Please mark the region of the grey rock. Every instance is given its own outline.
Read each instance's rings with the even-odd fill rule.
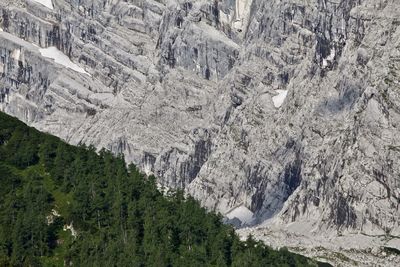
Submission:
[[[136,163],[145,173],[154,173],[165,187],[183,187],[207,207],[224,213],[242,203],[256,215],[258,224],[266,220],[277,225],[304,223],[313,227],[315,233],[330,232],[341,235],[354,233],[395,238],[400,237],[400,167],[396,163],[400,161],[400,80],[400,3],[393,0],[306,1],[294,0],[271,1],[259,0],[186,1],[170,0],[91,1],[53,0],[54,11],[31,0],[19,1],[4,0],[0,4],[0,65],[0,108],[37,128],[59,136],[73,144],[85,143],[124,154],[127,161]],[[91,75],[77,73],[41,56],[39,47],[55,46]],[[278,109],[271,98],[280,95],[278,90],[287,90],[287,97]]]

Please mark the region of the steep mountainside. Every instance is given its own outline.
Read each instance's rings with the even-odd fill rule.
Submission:
[[[184,187],[207,207],[212,208],[248,224],[260,223],[268,219],[268,223],[279,228],[290,226],[297,231],[339,235],[358,234],[381,238],[383,243],[400,248],[400,165],[400,92],[400,2],[393,0],[309,0],[204,0],[200,1],[180,0],[101,0],[53,0],[47,7],[34,0],[3,0],[0,4],[0,35],[1,109],[40,129],[56,135],[73,144],[84,143],[107,148],[119,153],[148,173],[154,173],[166,187]],[[47,57],[58,55],[58,63]]]
[[[231,226],[222,223],[222,217],[203,208],[191,197],[185,197],[183,190],[171,191],[165,196],[158,190],[154,176],[146,177],[131,163],[127,169],[123,156],[116,157],[102,149],[98,155],[93,147],[76,147],[68,145],[56,137],[42,133],[1,112],[0,114],[0,265],[4,267],[15,266],[87,266],[124,267],[163,266],[167,267],[194,266],[238,267],[243,266],[275,266],[279,267],[306,266],[332,266],[291,253],[286,249],[275,251],[250,237],[242,243]]]

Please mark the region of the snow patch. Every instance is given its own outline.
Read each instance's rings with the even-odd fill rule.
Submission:
[[[76,64],[71,61],[68,56],[67,56],[55,47],[47,47],[49,48],[39,49],[39,50],[42,56],[53,59],[56,63],[78,72],[89,75],[85,70]]]
[[[238,30],[243,30],[243,29],[246,25],[248,21],[248,16],[249,16],[252,3],[253,0],[236,0],[235,13],[235,22],[233,23],[233,27]]]
[[[48,8],[52,10],[54,9],[52,2],[52,0],[30,0],[32,1],[40,4],[47,7]]]
[[[12,53],[11,52],[11,56],[15,61],[19,61],[21,56],[21,50],[19,49],[14,49]]]
[[[253,214],[249,209],[242,204],[243,205],[237,206],[239,207],[234,208],[226,213],[225,215],[228,219],[232,219],[236,218],[240,220],[242,223],[243,224],[250,224],[254,221]]]
[[[275,91],[279,94],[273,97],[272,98],[274,105],[276,108],[280,108],[284,102],[287,96],[288,90],[277,90]]]

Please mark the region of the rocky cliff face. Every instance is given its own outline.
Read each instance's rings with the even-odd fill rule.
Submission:
[[[59,136],[73,144],[84,143],[107,148],[137,164],[145,171],[159,177],[160,183],[168,187],[184,187],[206,206],[225,213],[240,206],[254,213],[253,224],[267,220],[275,225],[304,224],[316,232],[355,233],[395,238],[400,236],[399,216],[400,212],[400,130],[400,2],[393,0],[304,1],[296,0],[227,0],[204,1],[158,0],[101,0],[53,0],[50,9],[34,0],[4,1],[0,2],[0,108],[38,128]],[[80,72],[43,56],[43,48],[55,47],[85,72]]]

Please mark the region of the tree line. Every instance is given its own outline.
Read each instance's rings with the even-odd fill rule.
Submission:
[[[98,152],[92,147],[69,145],[54,136],[42,133],[3,113],[0,113],[0,266],[201,266],[319,266],[316,261],[291,253],[287,249],[274,250],[250,237],[245,241],[241,241],[231,226],[222,223],[222,216],[202,208],[197,201],[178,190],[163,194],[158,191],[155,176],[146,177],[133,165],[126,166],[123,156],[116,156],[105,150]]]

